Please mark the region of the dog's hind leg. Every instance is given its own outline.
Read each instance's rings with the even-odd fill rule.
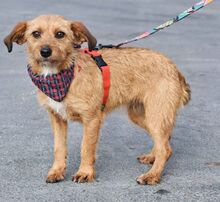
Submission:
[[[154,161],[152,167],[148,172],[143,174],[136,179],[139,184],[154,184],[159,182],[166,163],[172,154],[172,150],[169,142],[175,121],[177,110],[178,110],[182,92],[178,85],[175,85],[169,81],[164,80],[159,82],[153,90],[146,96],[144,104],[145,112],[145,124],[148,131],[150,135],[154,142],[153,150],[150,154]],[[144,157],[150,157],[149,155]]]
[[[152,151],[149,154],[140,156],[139,160],[144,163],[153,163],[151,169],[147,172],[141,175],[137,179],[138,184],[155,184],[159,182],[166,163],[172,154],[172,150],[169,142],[174,124],[181,97],[181,91],[178,85],[174,85],[170,81],[162,80],[164,81],[159,81],[151,91],[148,91],[144,99],[139,102],[143,103],[144,113],[136,113],[136,117],[130,115],[131,119],[139,125],[148,131],[149,134],[153,140],[154,144]]]
[[[67,146],[66,147],[67,130],[67,121],[64,120],[57,115],[51,112],[49,112],[52,127],[54,135],[54,162],[52,168],[49,170],[46,182],[51,183],[62,181],[64,179],[66,168]]]
[[[160,181],[161,173],[163,172],[165,165],[167,161],[171,155],[172,154],[172,150],[169,143],[169,138],[170,132],[165,132],[160,129],[153,129],[152,131],[151,129],[151,134],[153,137],[154,142],[154,146],[152,152],[149,154],[143,157],[143,159],[149,161],[153,162],[153,166],[152,167],[148,172],[141,175],[136,179],[139,184],[150,184],[150,185],[158,183]]]
[[[133,100],[135,101],[130,102],[127,108],[128,110],[128,114],[130,119],[136,124],[147,131],[148,133],[148,130],[145,119],[145,109],[143,103],[137,100]],[[155,159],[155,151],[154,153],[155,148],[153,146],[153,149],[147,154],[143,154],[137,157],[137,158],[140,163],[147,164],[153,164],[153,163]]]

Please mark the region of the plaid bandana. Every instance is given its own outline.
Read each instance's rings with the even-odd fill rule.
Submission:
[[[31,79],[34,84],[45,94],[52,99],[58,102],[61,102],[65,97],[68,92],[69,88],[74,76],[74,66],[71,66],[70,68],[63,70],[56,74],[46,76],[42,75],[35,74],[31,69],[31,68],[28,64],[28,72]]]

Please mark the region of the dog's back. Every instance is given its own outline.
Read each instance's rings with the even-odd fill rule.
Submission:
[[[121,48],[117,49],[104,49],[101,51],[104,59],[110,65],[111,71],[111,79],[114,81],[111,84],[110,96],[113,97],[112,101],[118,100],[117,105],[120,104],[136,103],[137,106],[137,100],[147,99],[149,93],[153,95],[155,87],[161,86],[161,90],[167,86],[174,91],[180,106],[187,104],[190,99],[190,89],[189,84],[186,83],[185,79],[179,71],[174,63],[168,58],[160,53],[153,51],[149,49],[139,48]],[[109,102],[111,103],[111,98]]]

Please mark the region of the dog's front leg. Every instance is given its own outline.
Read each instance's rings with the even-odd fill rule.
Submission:
[[[67,146],[66,146],[67,126],[67,121],[64,120],[57,115],[52,112],[49,112],[51,123],[54,135],[54,160],[52,168],[49,170],[46,182],[51,183],[62,181],[64,179],[66,168]]]
[[[94,167],[96,151],[96,148],[99,136],[99,132],[102,120],[101,116],[97,116],[91,120],[85,122],[84,125],[84,132],[81,147],[81,163],[78,172],[73,176],[72,180],[75,182],[91,182],[94,180],[95,176],[95,171]]]

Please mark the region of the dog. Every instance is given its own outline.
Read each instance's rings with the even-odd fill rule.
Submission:
[[[79,121],[83,124],[83,136],[81,148],[81,161],[79,169],[71,179],[75,182],[92,182],[95,178],[95,171],[94,167],[97,143],[98,143],[100,127],[106,115],[119,106],[125,105],[129,116],[132,122],[145,129],[152,139],[154,143],[152,150],[147,154],[142,154],[137,158],[140,163],[145,164],[153,164],[150,170],[136,178],[137,184],[147,184],[152,185],[159,182],[166,163],[172,154],[172,149],[169,142],[174,125],[178,109],[188,103],[190,99],[190,86],[172,61],[165,56],[159,53],[149,49],[128,47],[122,48],[105,48],[99,51],[105,61],[110,67],[110,75],[111,83],[108,100],[104,111],[100,110],[102,99],[104,93],[102,76],[101,72],[92,58],[88,55],[83,53],[81,49],[73,48],[87,42],[89,50],[93,50],[97,42],[95,38],[82,22],[66,20],[64,17],[56,15],[42,15],[30,21],[19,22],[4,40],[9,52],[11,52],[13,47],[13,41],[19,45],[27,43],[28,63],[33,74],[40,75],[44,77],[58,74],[63,71],[68,71],[70,67],[74,67],[74,78],[71,82],[67,93],[65,97],[61,102],[55,101],[38,89],[38,99],[41,106],[45,107],[49,114],[54,135],[54,161],[52,166],[48,173],[46,182],[51,183],[58,182],[64,180],[66,168],[67,148],[66,144],[68,120]]]

